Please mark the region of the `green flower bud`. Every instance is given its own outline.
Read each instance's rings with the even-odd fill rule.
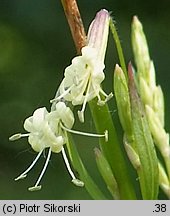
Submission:
[[[131,162],[134,168],[137,170],[141,167],[140,159],[139,156],[133,147],[132,147],[133,145],[128,143],[126,139],[124,139],[124,143],[125,149],[129,159]]]
[[[155,71],[154,65],[152,59],[150,62],[149,72],[148,70],[148,74],[147,77],[148,75],[148,80],[145,81],[147,82],[149,87],[150,87],[151,91],[154,91],[156,86],[156,82]]]
[[[132,135],[131,116],[130,100],[129,96],[129,92],[127,83],[126,78],[120,66],[116,64],[114,74],[114,89],[116,100],[118,110],[120,121],[127,137],[129,141],[130,140],[131,140]]]
[[[160,121],[158,117],[155,114],[153,110],[150,106],[146,105],[145,107],[146,113],[150,128],[152,134],[154,139],[155,143],[160,150],[163,156],[167,158],[170,154],[169,145],[169,134],[167,134],[162,126]]]
[[[113,174],[110,166],[106,159],[102,153],[98,148],[95,148],[94,151],[95,151],[96,161],[98,168],[106,184],[108,189],[112,195],[114,199],[120,199],[118,186],[114,176]]]
[[[146,76],[148,81],[148,71],[150,67],[150,59],[148,47],[145,35],[143,31],[143,29],[142,25],[136,16],[133,17],[132,28],[132,44],[135,60],[135,64],[136,62],[138,72],[142,74],[145,78]]]
[[[158,163],[159,173],[159,182],[160,186],[165,193],[168,197],[170,200],[170,186],[167,174],[166,173],[164,168],[160,162]]]
[[[153,93],[150,89],[150,88],[147,83],[145,79],[144,78],[140,76],[139,78],[140,94],[141,97],[144,104],[152,105],[153,101],[152,99],[153,97]]]
[[[164,126],[164,96],[162,90],[160,86],[157,86],[154,91],[153,98],[153,108],[159,119],[162,125],[163,128]]]

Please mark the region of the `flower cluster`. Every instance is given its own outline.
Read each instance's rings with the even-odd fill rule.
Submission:
[[[72,129],[75,119],[72,111],[66,102],[71,102],[73,106],[82,105],[81,111],[78,111],[78,115],[81,122],[84,122],[84,113],[87,102],[97,97],[98,99],[98,105],[104,105],[112,96],[112,94],[107,95],[101,88],[101,83],[105,77],[103,70],[105,69],[104,60],[108,36],[109,22],[110,17],[108,12],[105,10],[101,10],[96,16],[89,29],[87,46],[83,47],[81,51],[81,55],[76,57],[72,60],[72,64],[65,69],[64,78],[60,85],[55,98],[51,100],[52,104],[51,110],[49,113],[45,107],[36,109],[32,116],[27,118],[24,123],[24,129],[29,133],[25,134],[18,133],[8,138],[12,141],[16,140],[22,137],[28,137],[28,141],[34,151],[38,152],[38,154],[30,166],[18,177],[14,180],[24,179],[27,175],[27,174],[34,166],[44,150],[48,148],[48,154],[43,168],[37,181],[34,186],[29,188],[30,192],[41,189],[41,185],[39,184],[44,174],[50,159],[51,152],[57,153],[62,152],[65,163],[74,184],[78,186],[84,186],[83,182],[76,178],[71,168],[64,149],[64,144],[68,143],[67,132],[71,133],[96,137],[105,137],[106,142],[108,138],[108,132],[106,131],[102,134],[94,134],[77,131]]]
[[[159,175],[159,182],[160,186],[167,196],[170,197],[170,152],[169,137],[169,133],[166,132],[165,127],[165,122],[164,118],[165,114],[164,107],[164,95],[161,86],[156,84],[156,74],[154,65],[153,61],[150,56],[148,46],[147,40],[143,30],[143,26],[136,16],[134,16],[132,24],[132,42],[135,60],[137,68],[137,72],[138,86],[142,101],[143,102],[149,126],[155,145],[160,152],[164,161],[165,169],[161,161],[162,160],[158,161]]]

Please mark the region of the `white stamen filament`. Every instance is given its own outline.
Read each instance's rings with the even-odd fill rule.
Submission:
[[[106,102],[112,98],[113,97],[113,93],[111,92],[108,96],[101,88],[100,91],[106,98],[105,101]]]
[[[83,182],[76,178],[72,170],[71,169],[70,165],[65,152],[64,147],[62,147],[62,153],[64,161],[66,165],[68,171],[72,179],[72,183],[76,185],[76,186],[83,187],[84,186],[84,182]]]
[[[108,95],[101,89],[100,88],[100,93],[105,96],[105,100],[101,100],[100,96],[99,98],[98,96],[98,100],[97,104],[100,106],[101,106],[105,105],[107,101],[108,101],[113,97],[113,93],[111,93]]]
[[[91,83],[91,79],[89,77],[89,80],[86,93],[83,103],[83,105],[81,111],[78,111],[78,116],[80,121],[83,122],[84,122],[84,113],[85,109],[89,94],[90,87]]]
[[[102,89],[103,88],[99,88],[99,92],[96,90],[96,87],[92,81],[92,86],[95,93],[98,99],[97,105],[102,106],[104,106],[108,100],[109,101],[113,96],[113,95],[112,91],[108,96]],[[100,94],[99,93],[101,93],[105,98],[105,100],[102,100]]]
[[[72,178],[72,179],[76,179],[76,178],[72,170],[71,169],[70,165],[65,152],[64,147],[62,147],[62,153],[64,161],[66,165],[67,169],[69,173]]]
[[[46,161],[43,168],[37,181],[35,184],[35,186],[31,187],[28,188],[29,191],[33,191],[40,190],[41,189],[41,185],[39,185],[40,182],[47,168],[51,155],[51,148],[49,148],[49,150]]]
[[[105,140],[107,143],[108,139],[108,131],[107,130],[103,133],[105,134],[97,134],[89,133],[85,132],[77,131],[70,129],[66,128],[63,124],[60,124],[63,129],[68,132],[75,134],[87,136],[94,137],[105,137]]]
[[[53,103],[58,101],[63,98],[65,97],[63,96],[66,96],[74,86],[73,84],[71,87],[70,87],[66,90],[59,96],[51,100],[50,99],[50,103]]]
[[[15,181],[22,179],[26,177],[28,172],[32,169],[38,160],[43,151],[44,150],[41,150],[36,157],[29,167],[19,176],[16,178],[15,177]]]

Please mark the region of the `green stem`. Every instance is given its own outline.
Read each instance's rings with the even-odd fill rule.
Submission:
[[[119,37],[115,26],[114,23],[114,22],[111,18],[110,20],[110,27],[113,37],[113,38],[115,42],[119,58],[120,62],[120,64],[125,75],[126,79],[128,79],[126,66],[123,52]]]

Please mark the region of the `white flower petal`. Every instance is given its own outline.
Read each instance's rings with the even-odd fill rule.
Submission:
[[[58,102],[56,105],[56,112],[59,116],[59,117],[63,123],[66,127],[71,128],[73,126],[74,122],[74,116],[70,108],[68,106],[67,108],[64,102]]]
[[[28,138],[28,142],[29,142],[34,151],[39,152],[44,149],[45,149],[46,145],[45,147],[44,142],[42,142],[42,140],[38,135],[34,134],[31,133]]]
[[[50,145],[52,152],[57,153],[61,152],[62,148],[65,143],[65,141],[62,136],[58,136],[57,138],[56,136],[56,142],[51,144],[51,147]]]
[[[34,131],[33,124],[33,117],[31,117],[33,116],[29,117],[25,120],[24,125],[24,129],[29,132],[33,132]]]
[[[36,110],[35,111],[33,114],[33,125],[35,129],[39,130],[42,126],[44,124],[45,118],[45,117],[48,113],[47,109],[44,107],[42,108],[40,108]]]

